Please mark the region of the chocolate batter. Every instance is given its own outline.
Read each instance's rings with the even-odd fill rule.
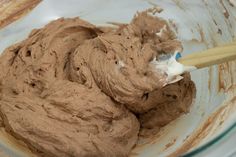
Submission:
[[[195,87],[188,74],[183,75],[184,79],[173,84],[169,84],[166,73],[155,68],[151,62],[162,55],[182,50],[181,42],[177,41],[165,20],[150,15],[151,9],[145,12],[137,13],[130,24],[122,24],[117,27],[100,28],[78,18],[66,19],[62,18],[52,22],[41,29],[33,30],[27,39],[6,49],[0,57],[0,113],[2,120],[2,124],[10,134],[26,143],[29,148],[39,156],[82,157],[101,156],[108,157],[112,156],[123,157],[127,156],[136,143],[139,134],[149,134],[149,130],[157,130],[182,114],[188,112],[190,106],[195,95]]]

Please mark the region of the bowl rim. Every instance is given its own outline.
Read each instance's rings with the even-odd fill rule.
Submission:
[[[213,145],[220,144],[225,137],[233,133],[235,133],[236,135],[236,122],[234,123],[224,131],[212,139],[208,141],[202,145],[180,156],[185,157],[192,157],[201,153],[213,146]]]

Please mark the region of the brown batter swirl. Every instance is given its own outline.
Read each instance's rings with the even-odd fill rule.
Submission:
[[[130,24],[120,25],[116,28],[100,28],[78,18],[65,19],[61,18],[48,24],[44,28],[33,30],[27,39],[6,49],[0,57],[0,113],[3,125],[10,134],[26,143],[30,149],[40,156],[82,157],[101,156],[108,157],[113,156],[122,157],[127,156],[136,143],[140,129],[140,124],[142,132],[164,126],[184,113],[188,112],[190,106],[195,95],[195,87],[188,74],[184,75],[184,79],[176,83],[167,85],[167,77],[165,73],[156,69],[150,63],[154,58],[158,58],[162,54],[172,53],[182,50],[181,42],[177,41],[165,20],[152,16],[147,11],[136,14]]]

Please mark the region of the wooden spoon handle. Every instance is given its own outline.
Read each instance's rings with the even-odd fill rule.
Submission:
[[[210,49],[204,51],[191,54],[183,57],[178,60],[181,64],[188,66],[194,66],[199,69],[200,68],[202,68],[217,64],[223,63],[229,61],[236,60],[236,43],[234,42],[225,45]]]

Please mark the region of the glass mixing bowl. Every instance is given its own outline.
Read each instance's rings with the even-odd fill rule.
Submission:
[[[184,48],[183,55],[202,50],[229,42],[235,39],[236,31],[236,8],[234,0],[220,0],[216,1],[200,0],[123,0],[116,1],[112,0],[44,0],[29,14],[23,18],[0,30],[0,52],[10,45],[27,37],[27,35],[32,29],[41,27],[50,21],[62,17],[73,17],[78,16],[97,25],[108,25],[107,22],[119,22],[128,23],[137,11],[141,11],[154,6],[160,6],[165,10],[157,15],[168,20],[171,27],[183,44]],[[135,157],[180,156],[212,156],[216,157],[227,156],[236,156],[236,147],[234,146],[236,138],[236,61],[226,63],[195,71],[191,73],[192,77],[197,87],[197,97],[189,113],[180,117],[166,126],[162,128],[158,134],[144,143],[139,142],[135,149],[131,152],[130,156]],[[0,149],[3,154],[13,157],[24,156],[33,156],[27,150],[23,149],[12,142],[12,137],[7,136],[3,131],[0,135]]]

